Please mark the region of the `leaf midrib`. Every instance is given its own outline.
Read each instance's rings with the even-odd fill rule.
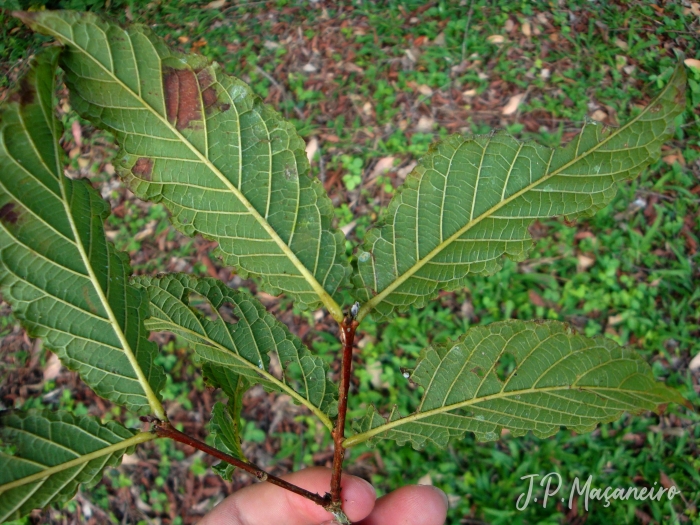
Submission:
[[[167,417],[161,404],[151,387],[141,368],[101,286],[100,282],[95,273],[73,217],[68,200],[66,186],[68,179],[63,175],[60,162],[58,139],[58,134],[55,120],[52,115],[47,114],[46,109],[40,101],[38,104],[42,112],[47,126],[50,130],[53,139],[52,144],[56,164],[54,172],[57,176],[61,193],[61,201],[74,238],[74,243],[80,255],[92,285],[97,294],[108,317],[109,322],[121,344],[122,349],[134,371],[155,416],[162,420],[167,422]],[[24,129],[29,143],[37,158],[49,173],[53,173],[51,169],[46,163],[39,151],[35,142],[29,133],[22,112],[18,109],[17,114],[19,121]],[[109,246],[107,246],[107,257],[109,257]],[[126,287],[129,282],[124,282]]]
[[[76,43],[73,38],[70,42],[72,46],[90,59],[126,91],[130,94],[177,136],[181,143],[185,144],[229,189],[241,202],[248,211],[265,230],[311,286],[337,322],[342,322],[343,318],[342,309],[301,262],[290,248],[270,225],[230,180],[203,154],[180,133],[171,123],[152,107],[138,94],[125,84],[111,71]],[[48,27],[37,22],[49,34],[61,41],[68,41],[66,37]],[[113,60],[111,48],[109,50],[110,60]],[[162,61],[159,55],[158,60],[162,67]],[[74,25],[70,25],[72,35]]]
[[[329,430],[333,431],[333,422],[321,410],[283,381],[278,380],[276,377],[263,368],[260,368],[246,359],[217,342],[213,340],[207,335],[203,335],[181,325],[169,320],[170,316],[161,308],[151,301],[151,307],[161,311],[167,319],[153,317],[153,319],[172,327],[171,332],[183,332],[197,339],[205,342],[210,346],[223,352],[227,355],[236,359],[242,364],[275,385],[300,403],[308,408]],[[164,292],[168,291],[161,288]]]
[[[553,177],[577,162],[596,151],[640,119],[664,96],[672,84],[674,77],[672,77],[662,91],[639,114],[582,155],[578,157],[578,144],[576,153],[573,159],[559,168],[537,180],[489,209],[475,219],[471,219],[467,224],[445,240],[440,243],[423,258],[418,261],[382,291],[363,305],[358,313],[357,320],[360,321],[389,295],[436,256],[444,249],[481,221],[489,217],[507,204]],[[557,150],[553,147],[546,169],[547,171]],[[577,138],[580,142],[584,129],[582,129]],[[474,185],[475,199],[478,189],[478,185]],[[376,268],[373,264],[373,271],[376,281]],[[516,159],[522,149],[518,148]],[[477,181],[479,176],[477,171]]]
[[[36,473],[5,484],[0,486],[0,494],[17,487],[47,478],[52,475],[82,464],[87,463],[95,459],[144,442],[150,441],[158,437],[150,432],[141,432],[132,437],[107,447],[103,448],[61,464],[48,468]]]
[[[643,391],[609,387],[574,387],[567,385],[554,387],[536,388],[525,389],[507,392],[508,393],[500,392],[486,396],[470,399],[462,402],[444,406],[420,413],[415,413],[405,417],[386,423],[367,431],[353,436],[347,439],[343,443],[343,447],[348,448],[361,443],[375,436],[398,426],[420,420],[431,416],[436,415],[488,401],[499,399],[507,399],[512,396],[539,393],[547,393],[551,392],[576,390],[595,394],[597,391],[636,394],[644,393]]]
[[[117,319],[93,269],[74,220],[67,203],[65,192],[65,187],[66,179],[61,179],[61,190],[63,195],[64,205],[70,225],[75,237],[78,241],[76,244],[93,286],[107,314],[110,323],[117,337],[122,345],[124,353],[137,376],[140,384],[149,403],[151,409],[156,417],[162,421],[167,421],[167,417],[164,409],[155,393],[152,389]],[[123,284],[128,287],[128,281]],[[109,257],[109,247],[107,254]]]

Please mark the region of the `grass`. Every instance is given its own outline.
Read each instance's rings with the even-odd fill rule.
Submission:
[[[485,133],[504,126],[514,135],[553,146],[569,139],[592,114],[610,124],[622,122],[665,81],[677,61],[676,50],[700,59],[697,16],[681,3],[621,2],[510,2],[506,0],[441,1],[324,3],[272,2],[228,3],[224,9],[205,9],[205,3],[177,0],[170,2],[65,0],[50,2],[13,1],[9,8],[37,7],[91,9],[119,19],[144,22],[182,51],[202,53],[245,81],[289,118],[305,138],[319,143],[313,167],[336,203],[339,225],[355,224],[351,236],[359,242],[402,179],[401,173],[437,139],[453,132]],[[612,203],[594,217],[570,226],[556,219],[537,224],[531,259],[522,263],[505,262],[503,270],[491,277],[474,277],[465,292],[444,294],[423,311],[409,311],[382,325],[364,321],[355,375],[360,388],[351,395],[351,416],[359,417],[370,402],[384,411],[396,403],[404,415],[415,408],[420,394],[402,375],[425,345],[457,337],[469,326],[510,318],[546,318],[567,321],[587,335],[603,334],[644,353],[658,378],[679,387],[697,407],[699,375],[688,370],[689,360],[700,352],[700,258],[697,252],[700,227],[700,71],[689,69],[689,108],[663,158],[634,181],[621,187]],[[383,494],[405,483],[432,482],[451,496],[449,523],[575,523],[585,515],[588,523],[698,523],[700,426],[696,415],[672,406],[664,415],[626,416],[585,436],[563,431],[549,439],[503,437],[496,443],[476,443],[471,435],[444,450],[428,447],[420,452],[382,442],[375,451],[362,447],[350,452],[348,467],[370,478]],[[107,193],[115,211],[107,225],[119,248],[130,252],[137,273],[182,270],[211,275],[200,240],[185,240],[168,226],[166,213],[161,206],[143,206],[117,186]],[[573,478],[593,476],[595,486],[623,486],[675,482],[683,494],[672,501],[593,503],[589,513],[570,511],[559,503],[516,510],[517,496],[528,488],[523,475],[559,471],[568,489]],[[175,465],[185,456],[170,443],[147,452],[158,467],[139,491],[144,515],[171,523],[185,523],[184,487],[173,481],[184,472]],[[296,414],[294,424],[278,430],[269,442],[275,460],[288,469],[324,462],[330,444],[305,414]],[[196,411],[189,382],[199,375],[177,342],[165,344],[161,360],[171,376],[164,396],[186,413]],[[0,12],[0,68],[12,78],[26,56],[45,42]],[[85,143],[71,167],[105,186],[115,179],[109,174],[110,140],[82,123]],[[106,481],[82,495],[116,519],[114,494],[134,483],[113,469]],[[311,313],[294,311],[285,299],[270,303],[296,331],[319,324]],[[330,362],[339,354],[335,337],[311,330],[303,334],[305,341]],[[89,410],[64,387],[57,395],[31,398],[26,404]],[[248,410],[245,437],[251,447],[261,447],[261,432],[253,421],[267,426],[270,421]],[[501,110],[512,96],[526,95],[515,113],[504,117]],[[393,156],[389,171],[372,176],[378,161]],[[186,466],[199,479],[205,476],[199,459]],[[15,333],[11,317],[2,318],[3,335]],[[63,114],[67,130],[76,118],[69,110]],[[43,386],[45,394],[56,390],[51,380]],[[200,378],[194,396],[206,393]],[[162,487],[170,487],[175,499],[166,497]],[[117,409],[109,417],[124,417]]]

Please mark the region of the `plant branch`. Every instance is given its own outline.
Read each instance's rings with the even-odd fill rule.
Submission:
[[[338,416],[333,435],[335,447],[334,448],[333,469],[331,481],[331,496],[333,504],[339,511],[342,505],[340,496],[341,488],[341,475],[345,452],[343,445],[348,395],[351,373],[353,348],[355,332],[358,324],[354,314],[345,318],[340,326],[343,349],[339,389]],[[357,309],[353,307],[352,313],[356,314]]]
[[[329,494],[322,496],[304,489],[266,472],[252,463],[238,459],[185,434],[175,429],[170,423],[157,420],[153,420],[155,433],[160,437],[166,437],[193,447],[249,473],[256,477],[260,481],[265,481],[278,486],[308,499],[330,511],[331,499]]]

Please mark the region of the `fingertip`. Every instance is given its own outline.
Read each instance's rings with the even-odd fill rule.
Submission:
[[[447,497],[443,491],[433,486],[416,486],[403,487],[377,500],[371,516],[362,521],[360,525],[444,525],[447,516],[448,504]]]
[[[268,482],[265,482],[242,489],[227,498],[203,519],[200,525],[266,525],[274,523],[284,523],[288,525],[306,525],[310,523],[321,523],[329,520],[333,517],[322,507],[299,495],[285,490]],[[352,522],[357,522],[367,517],[373,510],[377,494],[371,484],[359,477],[343,474],[341,481],[343,510]],[[329,491],[331,478],[331,469],[314,467],[282,477],[286,480],[313,493],[322,495]]]
[[[353,522],[361,520],[368,516],[373,509],[376,499],[376,490],[370,483],[362,478],[344,473],[341,480],[341,489],[342,506],[346,514]]]
[[[434,491],[439,495],[443,502],[444,508],[445,513],[446,513],[449,507],[449,500],[446,493],[441,489],[437,487],[428,484],[427,488],[429,488]]]
[[[372,512],[376,499],[376,491],[370,483],[359,477],[343,473],[341,480],[341,490],[342,508],[349,519],[354,522],[362,520]],[[284,478],[318,494],[323,494],[329,491],[330,487],[331,475],[330,469],[319,467],[314,467],[286,476]],[[293,502],[292,507],[302,510],[311,520],[316,519],[321,515],[328,515],[328,513],[320,507],[294,494],[287,493],[288,499]]]

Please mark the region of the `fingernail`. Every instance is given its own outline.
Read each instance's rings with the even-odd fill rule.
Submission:
[[[439,493],[442,497],[444,501],[446,508],[449,508],[449,501],[447,496],[446,493],[439,488],[431,485],[430,488],[431,488]]]
[[[358,479],[364,483],[372,493],[376,494],[376,490],[374,486],[368,481],[360,477],[357,477],[357,479]]]

